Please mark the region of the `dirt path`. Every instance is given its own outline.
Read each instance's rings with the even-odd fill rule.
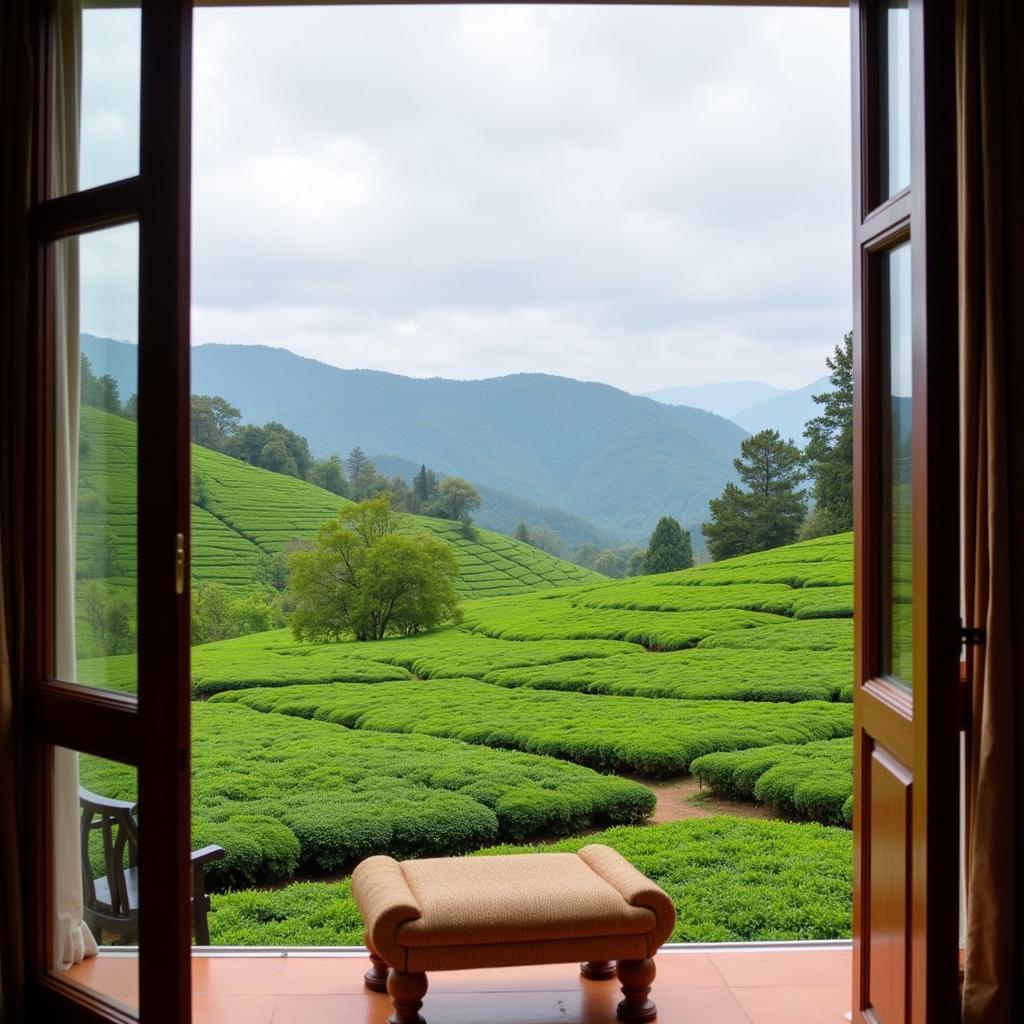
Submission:
[[[768,819],[778,817],[772,808],[752,802],[731,800],[701,789],[699,780],[689,775],[658,782],[644,780],[644,784],[656,794],[657,806],[650,820],[653,825],[691,818],[709,817],[722,814],[727,814],[739,817]]]

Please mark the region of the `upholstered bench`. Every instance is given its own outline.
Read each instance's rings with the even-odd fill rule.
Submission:
[[[629,1023],[652,1021],[658,1012],[648,997],[655,974],[654,956],[673,928],[676,913],[668,896],[613,849],[594,843],[571,855],[562,853],[398,861],[386,856],[369,857],[354,869],[351,889],[366,926],[366,941],[372,964],[364,979],[369,989],[390,994],[394,1008],[389,1024],[423,1024],[419,1011],[428,987],[426,972],[574,962],[579,961],[584,977],[599,980],[618,976],[624,997],[618,1007],[618,1018]]]

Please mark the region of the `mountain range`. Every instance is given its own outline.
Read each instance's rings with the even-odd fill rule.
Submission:
[[[830,384],[826,376],[798,389],[786,390],[758,381],[740,381],[689,387],[668,387],[649,393],[645,396],[670,405],[686,405],[706,410],[728,418],[750,433],[755,433],[765,429],[777,429],[784,439],[792,440],[801,447],[805,444],[803,433],[806,422],[820,413],[821,407],[813,401],[813,395],[829,390]]]
[[[617,540],[645,542],[660,515],[673,515],[686,525],[707,518],[707,502],[736,477],[732,462],[747,431],[729,420],[698,408],[663,404],[607,385],[536,373],[477,380],[421,379],[377,371],[341,369],[271,347],[207,344],[192,349],[192,392],[221,395],[241,409],[245,422],[279,421],[307,437],[315,454],[344,453],[357,445],[369,452],[393,455],[519,498],[584,519]],[[83,335],[82,344],[97,374],[111,373],[125,396],[135,390],[135,346]]]

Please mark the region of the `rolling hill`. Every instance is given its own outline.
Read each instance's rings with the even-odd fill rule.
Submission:
[[[239,591],[250,589],[261,555],[281,550],[289,540],[312,537],[322,521],[335,515],[344,499],[301,480],[260,469],[198,446],[192,446],[193,473],[201,477],[203,496],[192,508],[192,568],[195,579],[219,582]],[[135,423],[92,408],[82,407],[79,483],[78,570],[80,579],[98,578],[131,583],[134,554],[135,464]],[[505,595],[586,582],[602,581],[604,577],[499,534],[476,528],[468,532],[455,522],[408,515],[405,527],[411,531],[425,530],[453,544],[460,569],[457,589],[461,597]],[[110,551],[98,552],[100,544]]]
[[[730,421],[702,410],[663,404],[604,385],[541,374],[522,374],[483,380],[416,379],[370,370],[343,370],[277,349],[257,346],[201,345],[192,350],[193,392],[222,395],[241,409],[247,422],[279,421],[306,436],[317,455],[356,447],[428,464],[440,474],[461,476],[477,484],[582,517],[614,537],[645,542],[660,515],[669,514],[688,524],[706,518],[707,502],[735,477],[732,462],[745,431]],[[134,351],[123,343],[83,336],[83,349],[97,368],[118,378],[123,395],[133,390]]]

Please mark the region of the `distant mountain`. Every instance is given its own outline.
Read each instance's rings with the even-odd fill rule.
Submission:
[[[565,555],[583,544],[592,544],[600,548],[613,546],[618,542],[604,531],[582,518],[555,508],[545,507],[488,486],[476,486],[483,502],[473,516],[474,522],[488,529],[512,536],[519,522],[524,522],[531,528],[543,526],[558,534],[565,542]],[[400,476],[409,484],[422,463],[394,456],[370,455],[378,471],[388,477]]]
[[[732,381],[689,387],[669,387],[650,392],[644,396],[666,404],[689,406],[735,420],[736,414],[771,398],[785,394],[785,390],[760,381]]]
[[[823,377],[802,388],[787,392],[756,404],[730,417],[752,434],[764,429],[777,429],[784,438],[794,440],[801,448],[806,442],[803,433],[807,421],[820,414],[821,406],[814,402],[812,396],[831,389],[829,378]]]
[[[736,381],[692,387],[671,387],[649,393],[647,397],[673,405],[681,404],[707,410],[732,420],[751,434],[764,429],[777,429],[784,438],[793,440],[802,447],[805,443],[803,432],[807,421],[819,414],[820,409],[811,396],[829,390],[830,386],[827,376],[798,389],[785,390],[758,381]]]
[[[277,420],[307,436],[315,453],[344,452],[357,444],[369,452],[392,452],[426,464],[441,474],[456,475],[542,506],[561,509],[586,519],[616,537],[646,541],[660,515],[671,514],[686,523],[707,518],[707,502],[735,477],[732,462],[745,431],[730,421],[702,410],[661,404],[605,385],[540,374],[522,374],[483,380],[416,379],[370,370],[343,370],[278,349],[257,346],[205,345],[193,349],[192,386],[195,393],[220,394],[239,407],[249,423]],[[83,337],[83,349],[108,373],[119,361],[133,371],[131,346]]]

